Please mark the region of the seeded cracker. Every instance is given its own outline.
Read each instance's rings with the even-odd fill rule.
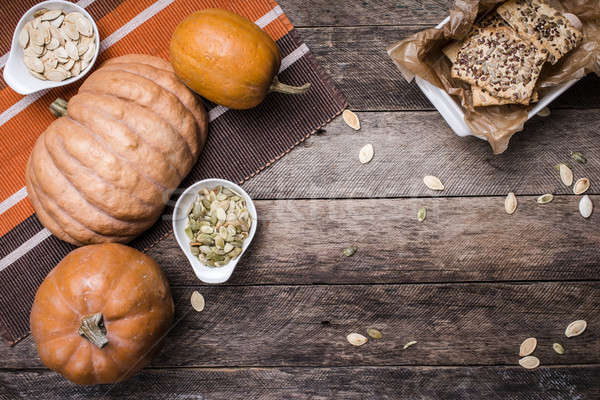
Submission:
[[[485,90],[479,87],[473,85],[471,89],[473,97],[473,104],[475,107],[514,104],[513,100],[503,98],[495,97]],[[509,26],[500,15],[493,11],[480,21],[473,25],[472,30],[466,39],[468,39],[479,33],[483,28],[496,27],[509,27]],[[453,41],[443,48],[442,51],[452,63],[455,63],[457,58],[458,52],[465,41]],[[537,92],[534,92],[531,99],[525,104],[534,103],[540,100]]]
[[[519,38],[510,28],[502,27],[495,28],[484,28],[467,40],[459,51],[456,63],[452,65],[451,73],[453,78],[461,79],[475,86],[481,87],[494,96],[510,99],[516,103],[527,104],[532,95],[535,84],[538,78],[543,64],[547,56],[532,45]]]
[[[521,36],[529,40],[539,49],[548,53],[548,61],[554,64],[567,53],[577,47],[583,38],[583,34],[571,25],[568,20],[564,17],[555,9],[551,7],[541,0],[510,0],[500,6],[497,11],[517,32]]]

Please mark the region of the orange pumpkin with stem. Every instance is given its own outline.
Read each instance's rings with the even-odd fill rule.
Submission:
[[[210,101],[232,109],[248,109],[256,106],[263,101],[269,92],[278,92],[288,94],[303,94],[310,88],[309,82],[300,88],[280,83],[277,77],[281,62],[280,52],[274,40],[256,25],[243,17],[223,9],[207,9],[191,14],[178,25],[172,36],[170,46],[170,60],[177,75],[187,86]]]
[[[119,244],[99,244],[82,247],[71,252],[49,273],[37,291],[30,317],[31,330],[42,362],[49,368],[60,373],[68,379],[79,384],[111,383],[127,379],[149,363],[173,321],[174,307],[168,283],[158,264],[150,257],[132,248]]]

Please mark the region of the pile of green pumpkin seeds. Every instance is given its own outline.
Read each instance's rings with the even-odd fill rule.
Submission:
[[[241,254],[244,240],[247,239],[250,228],[252,224],[252,219],[246,206],[246,202],[242,196],[233,190],[218,186],[211,190],[204,188],[199,192],[188,215],[188,224],[185,231],[190,240],[190,248],[193,255],[198,257],[203,264],[212,267],[222,267]]]

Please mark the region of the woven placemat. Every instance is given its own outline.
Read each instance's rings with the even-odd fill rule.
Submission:
[[[345,98],[318,64],[308,48],[297,36],[292,25],[276,2],[268,0],[244,1],[190,0],[82,0],[77,3],[86,8],[97,22],[101,37],[101,52],[96,65],[109,58],[130,53],[152,54],[168,59],[168,46],[171,33],[182,17],[198,9],[214,7],[227,8],[254,21],[277,41],[282,56],[281,81],[295,85],[311,82],[312,86],[308,94],[297,96],[272,94],[257,108],[245,111],[233,111],[205,102],[210,117],[209,138],[199,161],[181,187],[205,178],[222,178],[242,183],[270,165],[337,115],[347,106]],[[47,274],[73,247],[51,235],[39,222],[27,197],[24,178],[25,165],[35,141],[53,119],[48,110],[49,104],[57,97],[69,98],[77,92],[78,84],[22,97],[0,82],[0,156],[3,161],[0,167],[0,334],[13,344],[29,333],[29,313],[37,288]],[[131,245],[143,251],[151,247],[170,232],[170,218],[164,217]],[[9,2],[8,19],[13,26],[34,1]],[[3,32],[0,36],[0,53],[5,54],[9,49],[12,32]],[[165,217],[171,214],[176,194],[165,210]],[[7,57],[1,57],[0,63],[2,67]]]

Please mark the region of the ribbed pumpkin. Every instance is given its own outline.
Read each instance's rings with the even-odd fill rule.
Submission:
[[[248,19],[223,9],[207,9],[191,14],[178,25],[172,36],[170,46],[170,60],[178,77],[190,88],[212,102],[234,109],[249,109],[261,103],[267,94],[272,91],[290,94],[300,94],[306,92],[310,86],[295,87],[280,83],[277,77],[281,62],[280,52],[272,38]]]
[[[174,306],[168,283],[158,264],[150,257],[128,246],[114,243],[85,246],[70,252],[47,276],[37,291],[30,315],[31,330],[42,362],[49,368],[60,373],[68,379],[79,384],[111,383],[127,379],[148,364],[160,347],[163,337],[173,322]]]
[[[131,54],[109,60],[86,79],[76,95],[69,100],[65,116],[55,120],[37,140],[27,165],[26,176],[28,195],[42,224],[61,239],[76,245],[107,242],[128,242],[152,225],[159,217],[169,196],[194,165],[205,142],[207,134],[207,118],[205,109],[178,79],[167,61],[153,56]]]

